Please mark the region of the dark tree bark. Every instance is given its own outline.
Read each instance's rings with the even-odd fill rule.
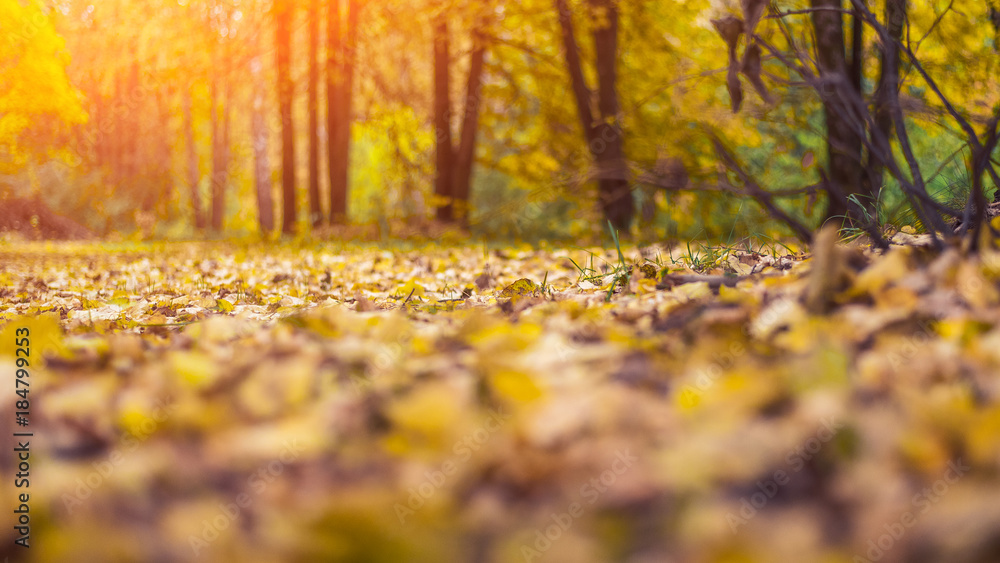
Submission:
[[[341,176],[340,167],[340,152],[337,146],[337,132],[346,117],[340,115],[341,110],[340,95],[342,84],[341,59],[343,52],[341,0],[328,0],[327,47],[327,64],[326,73],[327,99],[328,173],[330,188],[329,199],[329,220],[331,224],[341,223],[346,218],[347,196],[346,189],[339,181]]]
[[[347,220],[348,206],[350,139],[352,117],[353,85],[360,5],[357,0],[348,0],[346,7],[342,7],[340,0],[330,0],[327,47],[328,51],[327,69],[328,107],[328,131],[329,141],[328,150],[331,206],[330,213],[330,223],[343,223]]]
[[[629,183],[627,165],[625,160],[623,132],[620,123],[620,109],[617,88],[618,14],[616,0],[591,0],[592,7],[602,9],[606,15],[606,26],[598,27],[594,32],[598,81],[598,106],[601,120],[596,124],[596,139],[603,141],[605,149],[601,151],[601,143],[596,141],[591,150],[595,153],[601,202],[605,216],[617,230],[628,232],[635,213],[635,205]]]
[[[898,93],[899,87],[899,47],[897,42],[901,40],[906,13],[906,0],[886,0],[885,27],[892,40],[881,46],[880,78],[875,94],[873,114],[876,127],[875,133],[888,141],[892,139],[892,122],[891,103]],[[884,181],[884,163],[878,158],[869,158],[867,176],[873,191],[880,190]]]
[[[350,140],[352,120],[354,74],[360,6],[358,0],[348,0],[346,8],[346,27],[343,31],[343,36],[338,68],[340,78],[338,91],[335,100],[337,105],[338,125],[332,136],[336,161],[333,179],[336,183],[336,191],[341,201],[336,221],[343,222],[347,221],[348,207],[350,156]]]
[[[852,195],[862,195],[861,183],[862,175],[861,153],[862,139],[856,134],[850,121],[849,102],[845,97],[854,94],[846,59],[841,0],[811,0],[811,8],[819,8],[811,13],[816,39],[816,58],[821,79],[824,83],[820,93],[823,102],[827,133],[827,139],[830,193],[826,218],[845,217],[853,224],[861,220],[861,211],[849,203],[848,198]]]
[[[199,187],[200,181],[199,162],[195,137],[191,92],[189,90],[183,98],[184,129],[187,149],[188,171],[188,182],[195,229],[201,232],[205,227],[201,197]]]
[[[454,206],[454,215],[462,226],[468,227],[470,209],[469,205],[470,193],[481,104],[481,95],[486,49],[483,39],[478,33],[474,39],[475,43],[470,59],[470,66],[465,98],[465,106],[459,142],[455,155],[455,172],[451,188]]]
[[[450,39],[446,16],[442,14],[435,24],[434,33],[434,117],[436,144],[436,166],[435,195],[443,201],[438,203],[436,215],[438,220],[448,222],[453,220],[452,184],[454,172],[454,153],[451,130],[450,69]]]
[[[853,11],[851,19],[852,23],[852,37],[850,73],[851,83],[856,91],[860,94],[862,91],[862,82],[864,71],[864,20],[857,11]]]
[[[308,91],[308,188],[310,211],[310,224],[314,227],[320,226],[323,221],[323,216],[320,189],[319,131],[319,63],[318,58],[320,11],[320,5],[319,0],[310,0],[308,14],[308,58],[309,62]]]
[[[594,120],[591,105],[591,98],[593,93],[587,85],[583,72],[579,47],[577,43],[571,14],[566,0],[556,0],[556,7],[558,14],[562,33],[563,49],[565,55],[578,116],[583,131],[588,143],[592,142]]]
[[[283,210],[282,233],[287,234],[295,234],[297,216],[295,184],[295,144],[292,105],[294,94],[294,85],[290,74],[291,58],[291,26],[294,3],[290,0],[275,0],[274,9],[276,28],[276,59],[279,106],[281,121],[282,151],[282,178]]]
[[[600,9],[605,15],[605,25],[594,29],[594,39],[598,80],[597,96],[599,116],[595,120],[591,106],[593,93],[586,83],[571,14],[566,0],[554,0],[561,28],[564,52],[578,114],[595,168],[600,206],[605,217],[615,229],[628,232],[635,214],[635,205],[630,188],[624,150],[624,138],[619,119],[620,108],[618,99],[617,86],[618,12],[615,0],[590,0],[592,9]]]

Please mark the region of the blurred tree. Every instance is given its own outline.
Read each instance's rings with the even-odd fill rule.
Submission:
[[[360,5],[359,0],[346,0],[346,5],[340,0],[329,0],[327,54],[328,160],[330,185],[330,223],[335,224],[346,222],[348,215],[348,196],[351,130],[355,64]]]
[[[618,3],[614,0],[589,0],[588,5],[594,20],[593,33],[596,73],[599,80],[596,93],[598,116],[594,115],[592,107],[593,92],[587,84],[582,65],[571,12],[567,0],[554,0],[562,32],[563,50],[581,126],[593,160],[594,174],[598,182],[599,202],[605,217],[616,229],[627,232],[635,214],[635,204],[630,187],[624,149],[624,134],[618,95],[617,72],[619,21]]]
[[[297,218],[295,168],[295,136],[292,109],[294,94],[294,84],[291,74],[291,29],[294,12],[294,2],[290,0],[274,0],[273,9],[275,20],[275,32],[277,83],[281,124],[282,180],[283,208],[282,232],[287,235],[295,233]]]
[[[433,39],[434,61],[434,99],[435,161],[435,195],[438,200],[436,214],[438,220],[447,222],[453,220],[452,190],[451,186],[454,178],[454,158],[451,127],[451,88],[450,77],[451,67],[450,41],[447,11],[442,10],[433,23],[434,28]]]
[[[446,222],[457,221],[464,226],[468,226],[470,192],[482,98],[482,86],[487,48],[485,30],[493,8],[489,3],[462,5],[463,11],[443,8],[433,22],[434,60],[434,119],[436,146],[435,175],[435,195],[439,202],[436,213],[438,219]],[[451,97],[451,76],[455,62],[452,56],[452,40],[448,16],[457,12],[471,23],[471,50],[469,55],[468,72],[462,99],[463,109],[460,116],[458,141],[455,145],[452,125],[454,112]]]
[[[846,89],[859,87],[851,77],[845,51],[844,28],[841,0],[811,0],[813,25],[816,39],[815,45],[817,66],[823,85],[821,90],[827,133],[827,142],[831,195],[827,212],[827,218],[844,217],[854,221],[860,220],[861,212],[852,206],[849,199],[859,195],[867,202],[874,202],[873,193],[861,193],[863,140],[855,130],[856,125]]]
[[[4,45],[0,63],[0,127],[0,174],[10,174],[25,166],[31,158],[42,158],[50,149],[64,143],[70,126],[85,123],[87,119],[79,93],[68,80],[66,70],[69,60],[64,41],[56,32],[50,19],[43,10],[41,3],[36,1],[0,0],[0,44]]]
[[[880,41],[880,73],[874,99],[873,115],[875,120],[875,130],[872,135],[878,135],[887,140],[892,140],[892,114],[890,104],[899,97],[899,47],[898,42],[902,40],[902,36],[906,14],[906,0],[886,0],[885,13],[885,24],[891,41]],[[867,185],[866,190],[873,194],[877,193],[883,188],[884,182],[883,176],[885,164],[878,158],[869,156],[866,172]]]
[[[230,123],[231,79],[230,72],[233,56],[229,34],[231,30],[229,8],[222,2],[213,2],[210,12],[213,18],[210,28],[216,30],[210,43],[213,72],[210,81],[210,108],[212,139],[211,213],[211,230],[219,234],[223,229],[226,204],[226,189],[230,179],[229,169],[230,163]]]
[[[319,65],[319,41],[321,14],[319,0],[310,0],[307,13],[308,21],[308,51],[307,55],[309,67],[308,88],[308,169],[309,216],[310,224],[314,227],[320,226],[324,219],[321,201],[319,146],[319,82],[320,78]]]

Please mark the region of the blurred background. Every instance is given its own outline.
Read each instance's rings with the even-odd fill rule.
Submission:
[[[408,236],[441,224],[467,228],[476,236],[507,239],[580,238],[607,231],[607,222],[650,240],[788,235],[749,199],[724,188],[733,181],[705,134],[721,134],[762,187],[776,192],[801,190],[819,182],[827,160],[823,106],[814,89],[767,51],[761,61],[766,100],[743,74],[742,109],[735,114],[727,76],[729,51],[711,20],[744,10],[746,1],[618,0],[301,0],[0,0],[0,195],[3,199],[2,227],[34,236],[176,238],[324,233]],[[906,5],[904,40],[951,101],[974,122],[983,122],[997,101],[995,12],[988,2],[934,0]],[[900,71],[900,97],[913,147],[932,195],[941,201],[961,200],[969,188],[966,139],[917,72],[904,62]],[[806,1],[781,1],[770,8],[790,15],[761,25],[757,33],[781,51],[796,49],[808,63],[815,43]],[[880,38],[844,18],[845,59],[859,72],[861,92],[870,98],[880,81]],[[783,209],[812,226],[824,217],[825,195],[806,189],[780,198]],[[906,224],[914,220],[892,177],[877,197],[884,222]],[[616,211],[603,199],[609,189],[620,193]],[[886,13],[882,0],[868,3],[874,15]]]

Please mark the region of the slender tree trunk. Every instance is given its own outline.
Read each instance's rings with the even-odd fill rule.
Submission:
[[[874,97],[874,118],[876,126],[876,134],[890,142],[892,138],[892,125],[891,104],[899,89],[899,47],[897,42],[901,40],[907,7],[906,0],[886,0],[885,25],[892,41],[881,46],[881,63],[879,83]],[[869,158],[867,175],[874,193],[881,189],[884,179],[884,163],[876,158]]]
[[[862,93],[862,81],[864,73],[864,21],[856,9],[852,14],[851,18],[852,24],[852,37],[850,73],[851,83],[859,94]]]
[[[212,146],[212,160],[213,164],[211,184],[211,230],[217,233],[222,232],[225,210],[225,192],[228,181],[229,148],[228,99],[226,87],[220,88],[217,82],[221,79],[217,77],[212,79],[211,94],[211,113],[213,141]]]
[[[162,113],[160,107],[160,91],[154,91],[151,99],[149,119],[137,120],[135,124],[137,136],[150,140],[149,145],[136,147],[138,164],[136,168],[137,178],[137,184],[141,190],[140,205],[143,212],[150,214],[157,212],[156,207],[162,203],[164,192],[162,163],[162,143],[167,134],[163,126]]]
[[[477,33],[475,44],[470,60],[470,66],[465,98],[465,107],[459,143],[455,156],[455,172],[452,182],[451,190],[453,195],[455,216],[463,226],[468,226],[470,190],[475,154],[475,144],[478,127],[481,103],[481,94],[486,48],[482,37]]]
[[[296,202],[295,167],[295,143],[292,105],[294,94],[294,86],[291,74],[291,27],[293,16],[294,2],[290,0],[275,0],[274,7],[276,30],[276,61],[282,144],[282,180],[283,210],[282,233],[293,234],[296,230],[297,207]]]
[[[154,164],[159,188],[157,196],[164,217],[170,221],[174,216],[174,183],[171,171],[171,157],[170,110],[169,105],[172,92],[172,88],[167,87],[166,91],[156,90],[154,98],[157,110],[157,127],[160,132],[159,141],[157,145],[158,155]]]
[[[436,169],[435,194],[439,200],[436,215],[438,220],[448,222],[453,221],[453,203],[452,180],[454,173],[454,153],[451,130],[450,69],[450,43],[449,32],[446,16],[442,15],[435,24],[434,33],[434,120],[436,140]]]
[[[251,70],[253,93],[251,117],[251,133],[254,157],[254,177],[260,230],[266,235],[271,233],[274,228],[274,215],[271,174],[268,150],[269,143],[268,132],[265,119],[265,86],[262,74],[262,61],[256,57],[251,63]]]
[[[341,101],[343,86],[343,53],[344,49],[343,30],[343,17],[341,0],[328,0],[327,55],[327,121],[328,149],[328,173],[330,188],[329,220],[332,225],[342,223],[346,220],[347,202],[346,186],[341,182],[341,167],[338,132],[346,117],[341,115],[343,108]]]
[[[183,100],[184,127],[187,149],[188,171],[188,181],[192,210],[194,218],[194,225],[197,231],[201,231],[205,228],[201,197],[199,187],[200,182],[199,161],[198,157],[192,106],[193,102],[190,88]]]
[[[349,168],[350,158],[350,141],[352,118],[353,84],[360,5],[357,0],[348,0],[346,7],[346,28],[339,31],[336,42],[339,49],[336,63],[337,75],[335,95],[330,98],[335,106],[336,126],[330,131],[331,147],[331,194],[337,194],[337,212],[334,220],[339,223],[346,222],[348,209]]]
[[[635,205],[630,188],[624,150],[624,137],[620,122],[617,84],[618,11],[614,0],[590,0],[592,9],[601,10],[605,15],[605,25],[594,30],[594,37],[598,83],[598,101],[599,119],[595,119],[591,106],[593,93],[586,83],[571,14],[566,0],[554,0],[562,32],[563,48],[578,113],[596,172],[599,201],[604,217],[618,230],[628,231],[635,214]]]
[[[566,60],[578,116],[586,141],[590,144],[594,137],[594,120],[591,105],[591,98],[593,93],[587,85],[583,72],[579,46],[577,42],[571,13],[566,0],[555,0],[556,7],[562,32],[563,49]]]
[[[635,204],[629,183],[627,164],[625,160],[623,130],[621,125],[619,100],[617,90],[618,14],[616,0],[591,0],[592,7],[603,10],[606,18],[606,25],[595,29],[594,34],[597,67],[600,120],[596,125],[596,139],[603,141],[604,151],[600,150],[603,143],[595,142],[591,147],[597,167],[600,200],[605,216],[617,230],[628,232],[635,214]]]
[[[320,188],[319,131],[319,67],[318,52],[319,42],[320,4],[319,0],[310,0],[309,7],[308,41],[309,74],[308,81],[308,104],[309,120],[308,143],[308,188],[310,207],[310,224],[314,227],[320,226],[324,218],[322,209]]]
[[[124,82],[122,97],[118,98],[119,103],[123,104],[123,114],[120,118],[120,131],[124,137],[124,131],[138,131],[140,127],[138,116],[142,110],[133,101],[132,94],[138,91],[139,70],[137,62],[130,65],[128,74]],[[123,173],[126,180],[133,188],[141,189],[145,186],[138,186],[135,181],[137,176],[139,160],[139,143],[130,142],[123,139],[121,140]]]
[[[842,0],[811,0],[812,8],[822,8],[811,13],[816,39],[816,58],[821,78],[825,83],[821,93],[827,130],[827,140],[830,189],[830,197],[827,218],[847,217],[849,222],[856,223],[861,219],[859,210],[848,202],[849,196],[861,193],[861,140],[852,129],[848,102],[842,96],[853,95],[846,59],[842,12],[836,10],[842,9]]]

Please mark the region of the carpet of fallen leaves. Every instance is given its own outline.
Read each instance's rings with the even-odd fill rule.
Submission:
[[[489,249],[474,247],[279,246],[210,244],[7,244],[0,247],[0,428],[14,431],[15,329],[30,328],[31,550],[14,547],[12,478],[17,462],[12,446],[0,451],[3,480],[0,555],[46,562],[190,561],[499,562],[1000,562],[1000,253],[971,257],[900,245],[883,254],[836,244],[826,235],[810,250],[712,252],[708,257],[657,248],[614,250],[561,247]]]

